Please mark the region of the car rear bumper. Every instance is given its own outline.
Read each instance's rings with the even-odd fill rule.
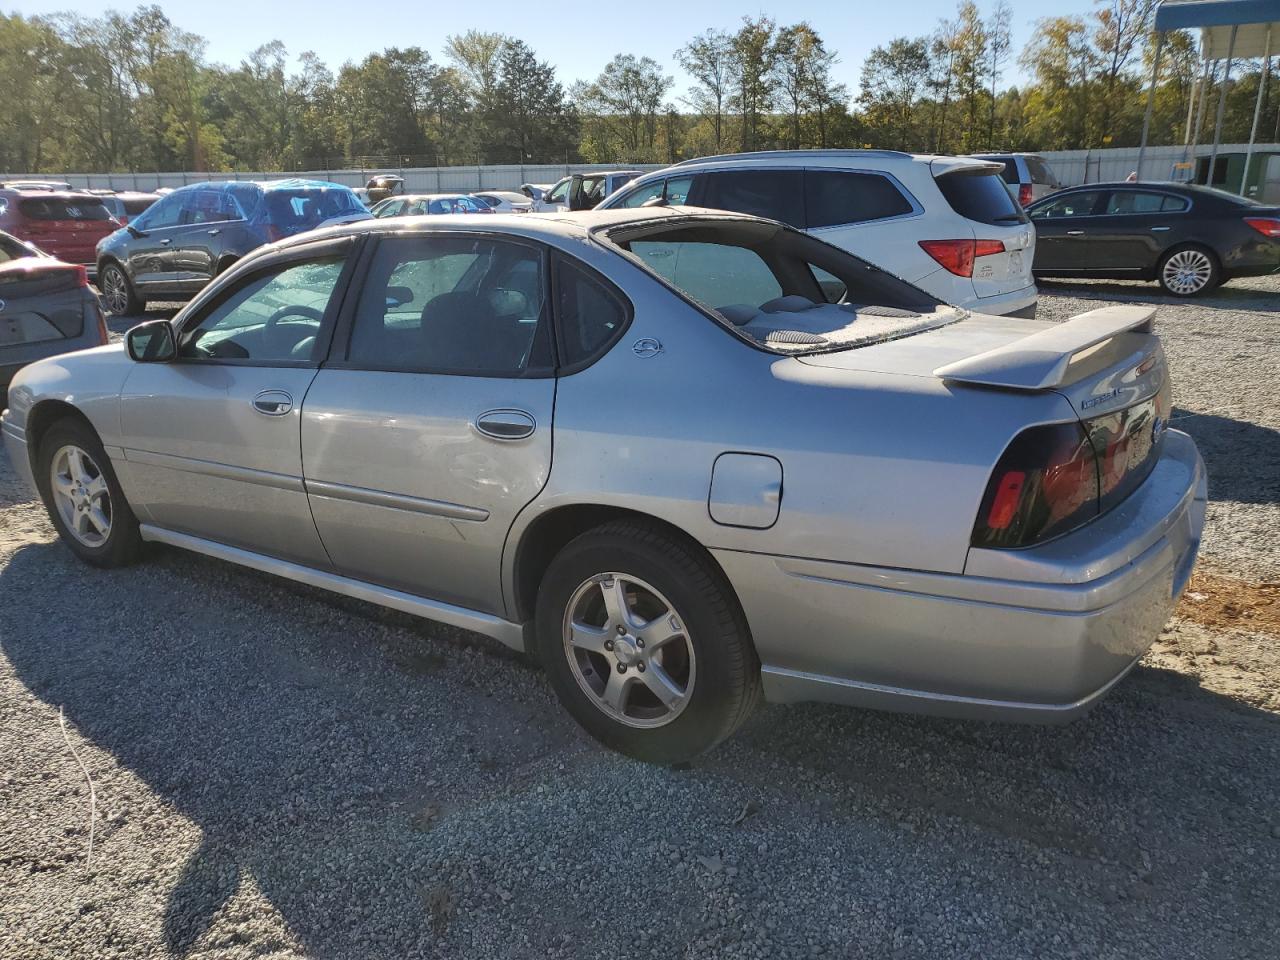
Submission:
[[[1038,304],[1038,289],[1032,284],[1021,289],[996,296],[975,298],[958,305],[974,312],[1002,316],[1011,316],[1028,319],[1034,319]]]
[[[1134,664],[1155,639],[1186,584],[1197,554],[1204,520],[1206,485],[1203,461],[1189,436],[1170,430],[1160,462],[1142,487],[1123,503],[1084,528],[1043,546],[1015,551],[971,550],[964,575],[949,575],[720,550],[714,551],[742,602],[762,662],[765,696],[772,701],[818,701],[946,716],[1062,723],[1088,711]]]

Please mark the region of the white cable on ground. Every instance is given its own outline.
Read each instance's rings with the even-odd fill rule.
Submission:
[[[89,772],[69,739],[66,726],[63,708],[60,705],[59,712],[60,724],[64,740],[83,773],[89,786],[90,794],[90,822],[86,868],[91,864],[96,823],[96,790]]]

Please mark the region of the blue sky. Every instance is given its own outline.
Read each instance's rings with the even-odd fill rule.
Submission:
[[[575,80],[593,78],[616,52],[651,56],[676,78],[678,92],[688,84],[671,57],[676,49],[707,27],[733,29],[744,13],[767,15],[784,24],[807,19],[842,58],[836,77],[856,92],[861,62],[871,49],[896,37],[930,33],[940,18],[954,15],[957,0],[909,0],[905,2],[814,0],[801,4],[764,4],[752,8],[729,0],[651,0],[630,4],[593,0],[556,6],[531,0],[483,0],[473,5],[390,0],[365,5],[333,0],[218,0],[165,0],[162,5],[172,22],[207,39],[209,59],[233,65],[252,49],[275,38],[284,42],[292,56],[312,49],[333,68],[387,46],[422,46],[438,59],[446,36],[473,28],[507,33],[525,39],[541,58],[552,61],[566,87]],[[1014,56],[1032,35],[1037,18],[1067,13],[1085,13],[1094,7],[1092,0],[1014,0]],[[6,10],[31,15],[72,9],[84,15],[97,15],[110,8],[130,9],[137,4],[94,0],[10,0]],[[1007,82],[1019,79],[1016,62],[1010,61]],[[361,19],[360,10],[386,15]],[[985,12],[994,0],[978,0]]]

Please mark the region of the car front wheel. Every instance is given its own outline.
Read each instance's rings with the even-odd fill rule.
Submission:
[[[537,644],[540,658],[562,703],[586,730],[607,746],[643,761],[671,764],[690,760],[725,739],[741,725],[759,699],[759,666],[741,610],[724,575],[700,549],[656,524],[619,520],[591,530],[571,542],[554,558],[540,586],[537,604]]]
[[[135,289],[122,268],[117,263],[108,263],[100,269],[99,283],[105,305],[110,313],[117,316],[125,316],[140,313],[145,309],[145,303],[137,294]]]
[[[51,519],[64,543],[81,559],[93,565],[105,567],[123,566],[136,559],[142,546],[137,520],[125,498],[108,458],[92,428],[78,418],[66,418],[51,426],[40,442],[37,458],[37,482]]]

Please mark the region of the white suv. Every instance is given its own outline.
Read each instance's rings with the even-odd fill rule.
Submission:
[[[989,314],[1033,317],[1038,297],[1031,271],[1036,236],[1034,227],[1005,188],[1000,164],[967,158],[924,156],[881,150],[763,151],[691,160],[638,178],[600,204],[599,209],[653,205],[689,205],[764,216],[795,226],[851,252],[922,289],[946,303]]]

